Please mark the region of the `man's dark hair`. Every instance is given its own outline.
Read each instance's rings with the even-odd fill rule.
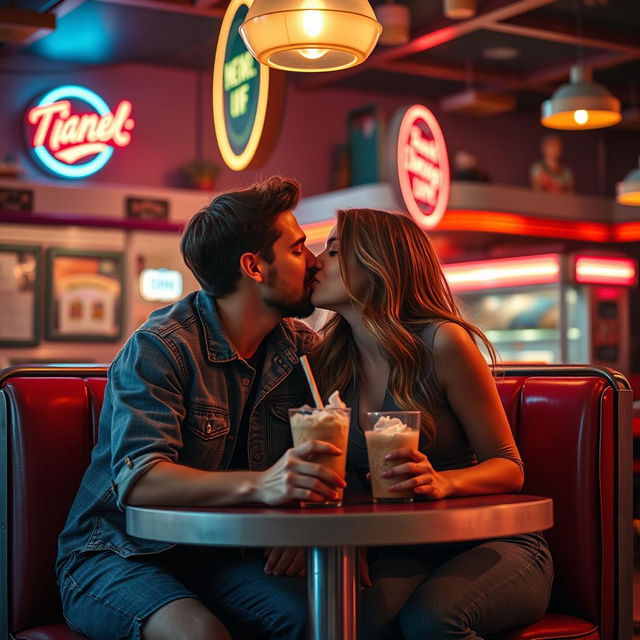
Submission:
[[[182,236],[180,248],[185,262],[205,291],[219,298],[235,291],[240,277],[239,257],[246,252],[259,253],[269,264],[274,260],[273,245],[280,235],[276,227],[276,221],[280,214],[297,206],[300,194],[300,184],[294,180],[277,175],[246,189],[224,193],[214,198],[210,204],[195,214],[189,222]]]

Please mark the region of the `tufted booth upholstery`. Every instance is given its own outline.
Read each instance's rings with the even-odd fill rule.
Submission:
[[[554,558],[556,575],[549,613],[535,624],[501,633],[492,640],[553,640],[558,639],[631,640],[631,393],[623,377],[606,370],[575,366],[563,367],[530,366],[525,368],[509,367],[498,376],[498,388],[526,467],[524,493],[553,497],[555,526],[546,533]],[[0,593],[0,636],[28,640],[81,640],[64,624],[54,572],[57,536],[62,527],[94,445],[106,378],[106,366],[13,367],[0,373],[0,468],[8,471],[0,480]]]

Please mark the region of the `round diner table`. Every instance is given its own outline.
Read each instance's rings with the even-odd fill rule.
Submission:
[[[400,504],[347,503],[339,508],[317,507],[313,508],[252,506],[203,508],[126,506],[127,532],[135,537],[184,544],[238,547],[275,547],[294,546],[307,548],[307,572],[310,640],[356,640],[358,598],[357,547],[420,544],[465,541],[507,536],[547,529],[553,525],[552,499],[518,494],[499,494]]]

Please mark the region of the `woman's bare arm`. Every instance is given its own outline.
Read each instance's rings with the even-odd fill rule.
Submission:
[[[505,492],[516,492],[521,489],[523,478],[522,468],[515,460],[519,460],[519,455],[491,372],[475,342],[461,326],[454,323],[443,323],[437,331],[434,340],[435,371],[454,412],[460,421],[479,461],[478,465],[463,469],[440,472],[451,482],[451,494],[457,496]]]

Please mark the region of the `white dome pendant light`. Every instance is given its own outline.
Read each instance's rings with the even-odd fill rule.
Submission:
[[[616,199],[619,204],[633,206],[640,206],[640,166],[639,166],[627,174],[622,182],[617,183],[616,187],[617,195]]]
[[[620,102],[603,86],[592,81],[592,72],[583,63],[583,49],[582,0],[575,0],[576,10],[578,43],[577,48],[577,64],[570,68],[570,82],[563,85],[555,91],[550,99],[543,102],[541,109],[541,124],[547,128],[566,130],[584,130],[608,127],[619,123],[622,119]]]
[[[367,0],[254,0],[240,29],[240,34],[250,52],[261,63],[274,68],[290,71],[311,72],[335,71],[358,65],[366,60],[378,41],[382,28]]]
[[[571,68],[570,75],[570,82],[557,89],[549,100],[543,102],[542,107],[541,124],[546,127],[556,129],[569,130],[594,129],[612,126],[619,123],[622,119],[620,105],[620,101],[616,98],[603,86],[592,81],[591,71],[582,65],[576,65]]]

